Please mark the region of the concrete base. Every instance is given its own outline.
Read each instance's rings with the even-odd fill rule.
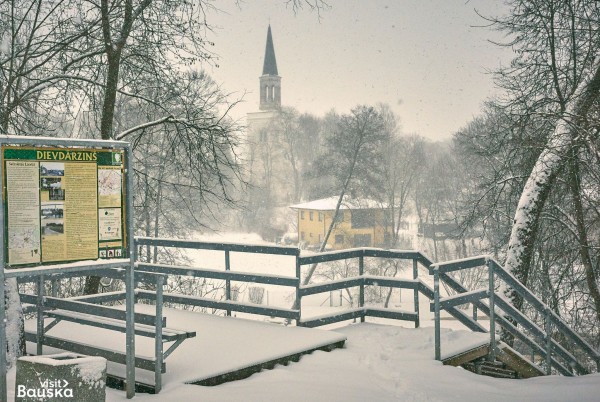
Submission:
[[[20,402],[38,401],[67,402],[77,401],[96,402],[104,402],[106,395],[105,391],[106,383],[106,359],[99,357],[90,357],[67,352],[58,354],[26,357],[22,357],[17,360],[15,391],[15,401]]]

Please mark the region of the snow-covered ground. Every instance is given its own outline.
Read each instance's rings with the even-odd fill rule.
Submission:
[[[168,381],[159,395],[137,394],[134,400],[143,401],[456,401],[464,402],[521,401],[541,402],[554,401],[600,401],[600,374],[571,378],[555,376],[522,380],[495,379],[476,375],[463,369],[445,366],[433,359],[434,347],[433,321],[425,299],[421,299],[421,328],[415,330],[412,323],[370,319],[364,324],[345,323],[328,327],[347,337],[346,347],[329,352],[318,352],[302,357],[300,361],[256,374],[247,379],[211,387],[204,387]],[[232,270],[278,274],[288,276],[294,276],[293,260],[288,257],[270,257],[241,253],[232,253],[231,260]],[[487,334],[475,334],[465,330],[454,320],[446,319],[442,321],[442,353],[446,354],[454,350],[464,350],[487,339]],[[225,266],[222,253],[210,251],[194,251],[192,257],[198,265],[205,268],[217,268]],[[331,310],[327,294],[303,300],[303,313],[318,314]],[[280,287],[267,287],[269,304],[289,307],[289,294],[293,290]],[[256,244],[266,244],[257,237],[250,235],[202,238],[207,241],[223,241]],[[243,324],[242,330],[247,339],[261,339],[267,344],[282,340],[269,339],[258,330],[259,326]],[[401,297],[395,296],[394,308],[412,310],[412,292],[406,291]],[[125,392],[108,389],[107,401],[126,401]],[[8,375],[8,390],[14,391],[14,368]],[[211,363],[202,357],[204,351],[198,350],[198,365]],[[167,367],[173,367],[175,354],[167,360]],[[410,277],[410,271],[401,276]]]
[[[414,329],[390,325],[366,323],[349,325],[335,330],[347,337],[346,347],[329,352],[318,352],[302,357],[299,362],[254,374],[250,378],[213,387],[204,387],[168,381],[161,393],[156,395],[138,393],[134,400],[150,402],[167,401],[314,401],[443,401],[470,402],[517,401],[530,402],[598,401],[600,397],[600,374],[572,378],[556,376],[519,380],[497,379],[476,375],[461,368],[445,366],[433,359],[433,329],[429,327]],[[465,349],[486,340],[485,334],[476,334],[466,331],[443,329],[442,342],[448,348]],[[107,389],[107,401],[126,401],[125,392]],[[255,325],[249,324],[243,331],[248,338],[264,336],[264,332],[254,332]],[[11,395],[14,389],[15,369],[9,372],[8,388]],[[202,351],[198,351],[198,365],[211,364],[209,360],[202,358]],[[281,341],[264,339],[265,343]]]

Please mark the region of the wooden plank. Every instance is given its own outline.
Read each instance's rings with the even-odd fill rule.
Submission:
[[[164,293],[163,298],[164,302],[169,303],[175,303],[216,309],[221,310],[228,310],[268,316],[292,319],[298,319],[301,311],[297,310],[274,307],[263,307],[259,305],[230,301],[219,301],[209,298],[190,296],[176,294]],[[142,299],[156,300],[156,293],[152,291],[140,290],[136,290],[137,296]]]
[[[518,353],[508,345],[503,343],[498,343],[498,351],[496,355],[497,360],[501,361],[517,373],[522,378],[530,378],[545,375],[544,371],[536,365],[523,357],[522,355]]]
[[[158,264],[138,263],[136,266],[136,274],[139,272],[147,272],[162,273],[166,274],[227,280],[236,281],[269,284],[294,287],[299,286],[299,279],[295,277],[241,272],[218,270],[193,267],[170,265]]]
[[[310,328],[312,328],[324,325],[335,323],[352,319],[356,319],[364,317],[365,310],[361,308],[358,308],[339,313],[321,316],[311,319],[299,321],[299,326]]]
[[[247,378],[253,374],[265,370],[269,370],[274,368],[278,365],[286,365],[290,362],[298,362],[303,355],[310,354],[317,350],[329,352],[338,348],[344,348],[345,340],[327,345],[311,349],[280,358],[275,359],[239,369],[228,373],[221,374],[216,376],[189,382],[189,384],[208,386],[216,386],[227,382],[239,380]]]
[[[146,245],[162,247],[174,247],[196,249],[213,250],[239,252],[267,254],[295,256],[299,255],[300,251],[297,247],[270,246],[220,242],[214,243],[198,241],[173,239],[142,237],[135,237],[135,245]]]
[[[363,251],[364,257],[372,257],[394,259],[398,259],[407,260],[418,259],[422,258],[421,253],[417,251],[405,250],[387,250],[375,248],[364,248]]]
[[[490,350],[489,344],[485,344],[478,347],[465,351],[461,352],[441,360],[444,365],[449,365],[457,367],[475,360],[488,355]]]
[[[363,249],[349,249],[351,250],[338,251],[326,252],[308,256],[303,257],[299,257],[299,263],[302,265],[306,265],[325,262],[342,260],[364,256]]]
[[[405,279],[393,277],[385,277],[370,275],[363,275],[364,281],[364,285],[378,286],[385,287],[391,287],[396,288],[417,290],[421,281],[413,279]]]
[[[415,322],[418,318],[418,314],[414,312],[392,309],[381,309],[369,307],[370,308],[365,308],[365,316],[372,317],[385,318],[398,320]]]
[[[455,271],[483,266],[485,266],[487,261],[489,257],[485,256],[478,256],[480,257],[475,257],[439,263],[432,264],[430,267],[430,274],[432,274],[434,269],[438,269],[440,273],[446,273]]]
[[[125,321],[126,317],[126,311],[117,308],[70,300],[52,297],[46,296],[48,297],[44,297],[44,307],[47,307],[88,314],[111,318]],[[156,325],[156,316],[142,313],[134,313],[135,323],[150,325]],[[19,293],[22,302],[33,304],[37,304],[37,296]],[[166,318],[164,316],[161,323],[162,327],[166,326]]]
[[[487,289],[478,289],[473,291],[462,293],[452,296],[444,298],[440,300],[440,309],[446,309],[460,305],[469,303],[473,303],[479,300],[488,296],[488,292]]]
[[[69,297],[68,300],[79,301],[96,304],[107,302],[121,301],[126,299],[126,291],[117,291],[115,292],[110,292],[97,294]]]
[[[125,353],[120,352],[110,349],[105,349],[83,343],[76,342],[45,335],[43,343],[44,345],[76,353],[87,355],[101,356],[110,361],[121,364],[126,364],[126,357]],[[154,371],[155,360],[149,357],[135,356],[135,365],[137,368]],[[25,333],[26,341],[32,342],[36,342],[37,337],[36,333],[27,331]],[[166,373],[166,364],[163,362],[161,366],[161,372]]]
[[[314,294],[337,290],[364,285],[364,279],[359,277],[355,277],[351,278],[346,278],[328,282],[309,285],[304,286],[300,287],[299,292],[300,296],[302,297]]]
[[[99,317],[91,315],[57,310],[47,311],[44,313],[49,317],[90,326],[112,330],[124,333],[126,332],[126,326],[124,321],[116,320],[104,317]],[[162,337],[165,342],[169,342],[181,339],[188,339],[196,336],[196,333],[192,331],[191,332],[175,329],[167,328],[163,328],[162,333]],[[154,326],[135,324],[135,334],[141,336],[155,338],[156,334]]]

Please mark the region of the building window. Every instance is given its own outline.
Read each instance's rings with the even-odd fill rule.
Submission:
[[[340,211],[337,216],[335,220],[336,223],[339,223],[344,222],[344,212],[342,211]]]
[[[300,211],[300,219],[302,220],[306,219],[304,217],[304,211]]]
[[[392,240],[391,234],[387,232],[385,233],[384,234],[384,241],[385,245],[390,245]]]
[[[319,212],[318,217],[319,222],[322,222],[324,218],[324,214],[321,212]]]
[[[301,240],[305,240],[305,232],[301,232]]]
[[[343,244],[344,242],[344,235],[338,234],[339,235],[335,235],[335,243],[338,244]]]
[[[375,222],[375,218],[374,211],[370,210],[355,210],[351,212],[351,228],[366,228],[373,227]]]
[[[318,242],[321,243],[322,241],[322,236],[320,233],[318,236]]]
[[[309,235],[310,238],[313,238],[313,234],[312,231]]]
[[[371,235],[369,234],[355,234],[354,237],[354,247],[368,247],[372,245],[371,240]]]
[[[309,216],[311,221],[313,221],[314,217],[314,212],[310,211],[312,212],[309,212]]]

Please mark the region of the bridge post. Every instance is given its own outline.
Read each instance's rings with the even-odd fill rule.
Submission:
[[[435,344],[435,360],[441,361],[441,352],[440,319],[440,296],[439,273],[439,267],[435,266],[433,271],[434,273],[434,318],[435,326],[434,330]]]
[[[58,288],[59,283],[57,279],[53,279],[51,282],[51,296],[53,297],[57,297],[58,293]]]
[[[416,287],[414,290],[414,310],[416,314],[415,327],[415,328],[419,328],[420,324],[419,303],[419,291]],[[418,279],[418,269],[417,260],[413,258],[412,262],[413,274],[413,279]]]
[[[302,307],[301,298],[300,288],[301,282],[301,274],[300,253],[299,248],[295,256],[296,270],[296,277],[298,280],[296,287],[296,301],[295,305],[298,310],[298,318],[296,321],[296,326],[302,326],[301,321],[301,305]]]
[[[136,247],[134,238],[133,197],[131,192],[134,187],[133,178],[133,158],[131,144],[127,144],[124,149],[126,161],[125,169],[127,194],[126,195],[126,207],[128,212],[126,218],[127,236],[129,263],[125,273],[126,303],[126,374],[126,395],[127,399],[132,399],[135,395],[135,304],[136,300],[135,293],[136,284],[135,279],[135,275]]]
[[[6,336],[5,291],[4,268],[2,252],[4,248],[0,246],[0,321],[0,345],[6,345]],[[7,348],[3,346],[4,347],[0,347],[0,402],[6,402],[8,398],[7,395],[7,383],[6,379],[7,375]],[[0,224],[1,222],[1,217],[4,214],[0,214]]]
[[[552,337],[551,332],[552,328],[551,315],[551,311],[548,307],[545,312],[545,320],[546,342],[546,374],[551,376],[552,364]]]
[[[225,296],[227,301],[231,301],[231,282],[229,278],[226,279],[226,283]],[[230,252],[229,250],[225,250],[225,269],[226,271],[230,271]],[[227,316],[231,316],[231,310],[227,308],[226,313]]]
[[[364,308],[364,301],[365,303],[364,296],[364,282],[361,281],[361,283],[359,293],[359,306],[360,308]],[[359,275],[363,280],[364,270],[364,256],[361,254],[359,257]],[[364,323],[365,321],[365,313],[363,312],[361,316],[361,322]]]
[[[3,345],[0,348],[0,402],[6,402],[8,398],[7,395],[7,383],[6,379],[7,369],[7,351],[5,346],[7,338],[6,334],[5,287],[5,264],[4,245],[6,240],[5,237],[4,230],[0,230],[0,244],[2,245],[0,248],[0,345]],[[3,155],[0,155],[0,177],[3,177],[3,163],[4,165]],[[0,213],[0,229],[4,228],[4,212]],[[4,198],[0,196],[0,211],[5,211],[4,210]]]
[[[163,353],[162,328],[163,306],[163,294],[164,278],[161,274],[156,277],[156,292],[155,335],[155,391],[157,395],[162,390],[162,381],[161,374],[162,376]]]
[[[44,328],[44,290],[45,292],[44,286],[45,278],[43,274],[38,277],[37,290],[37,306],[36,310],[37,318],[36,316],[37,326],[36,353],[39,356],[43,354]]]
[[[496,345],[495,312],[495,291],[494,274],[493,265],[488,261],[486,261],[486,265],[488,269],[488,274],[489,290],[488,288],[489,305],[490,315],[489,313],[490,323],[490,348],[489,361],[494,361],[496,357]]]

